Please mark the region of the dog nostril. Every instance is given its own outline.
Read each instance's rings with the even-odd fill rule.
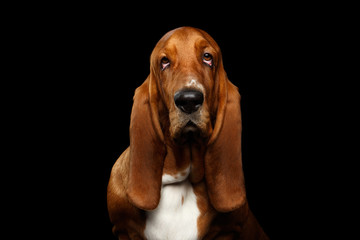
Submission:
[[[176,92],[174,97],[175,105],[184,112],[188,114],[192,113],[198,110],[201,105],[202,105],[204,98],[202,93],[198,91],[192,90],[186,90],[182,91]]]

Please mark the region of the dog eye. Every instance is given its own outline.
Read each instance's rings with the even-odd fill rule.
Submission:
[[[163,70],[170,65],[170,62],[168,58],[167,57],[163,57],[161,60],[161,70]]]
[[[212,67],[213,63],[213,58],[211,54],[209,53],[204,53],[203,58],[203,62],[207,64],[211,67]]]

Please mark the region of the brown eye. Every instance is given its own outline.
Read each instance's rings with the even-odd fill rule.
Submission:
[[[211,67],[213,66],[213,58],[211,54],[209,53],[204,53],[203,58],[203,62],[207,64]]]
[[[168,58],[167,57],[163,57],[161,60],[161,70],[163,70],[170,65],[170,62]]]

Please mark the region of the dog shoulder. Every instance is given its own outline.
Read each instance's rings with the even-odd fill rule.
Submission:
[[[111,221],[116,221],[112,218],[115,218],[119,212],[124,212],[130,205],[127,199],[126,191],[128,179],[129,159],[129,148],[127,148],[121,155],[117,160],[113,166],[111,173],[110,178],[107,189],[107,201],[109,213]]]
[[[107,191],[107,201],[108,209],[110,220],[114,225],[113,230],[114,235],[119,236],[127,236],[127,237],[131,236],[142,237],[139,233],[143,233],[145,226],[145,220],[143,215],[141,211],[133,206],[129,201],[126,192],[127,187],[128,183],[129,163],[129,148],[127,148],[117,160],[114,165],[112,169],[108,186]]]

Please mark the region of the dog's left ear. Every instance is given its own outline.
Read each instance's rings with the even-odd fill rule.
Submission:
[[[218,107],[214,129],[212,134],[208,143],[207,151],[205,155],[205,174],[209,197],[211,203],[216,210],[220,212],[226,212],[234,210],[240,207],[245,203],[246,197],[244,178],[242,167],[241,142],[241,133],[242,129],[240,105],[240,95],[236,87],[228,80],[225,72],[221,64],[219,71],[219,75],[217,80],[219,84],[218,97]]]

